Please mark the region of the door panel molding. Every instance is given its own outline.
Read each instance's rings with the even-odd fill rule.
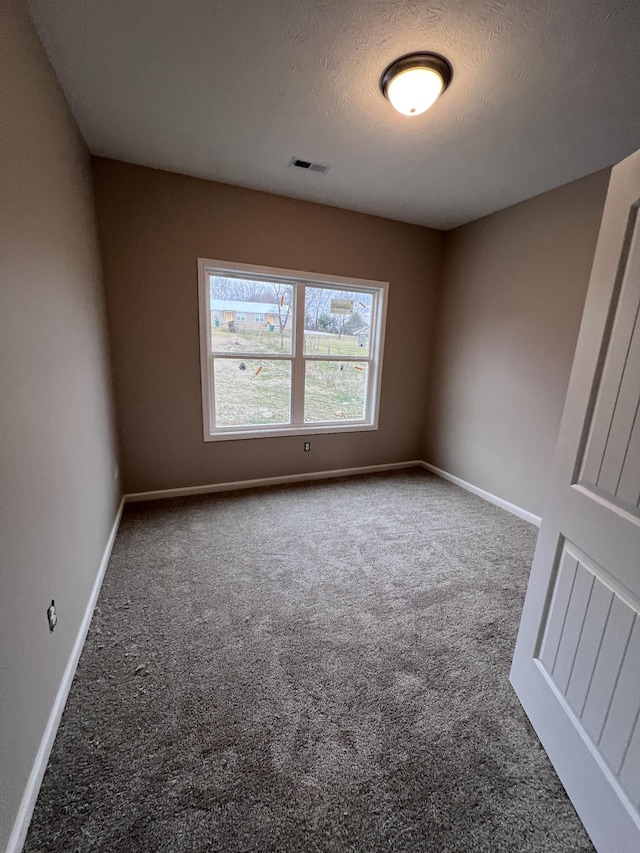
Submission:
[[[611,341],[617,323],[627,324],[629,319],[623,315],[628,302],[634,302],[634,282],[630,281],[629,270],[636,255],[640,250],[640,199],[634,199],[629,205],[626,227],[623,238],[617,272],[613,282],[608,309],[602,332],[602,336],[585,418],[572,482],[597,485],[609,433],[607,415],[615,405],[626,356],[625,348],[622,340],[616,352],[611,353]],[[618,374],[618,383],[606,381]]]

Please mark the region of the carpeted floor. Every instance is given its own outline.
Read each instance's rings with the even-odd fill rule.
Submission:
[[[418,471],[128,506],[42,787],[25,851],[167,851],[384,851],[585,853],[593,849],[508,684],[508,673],[537,529],[434,476]]]

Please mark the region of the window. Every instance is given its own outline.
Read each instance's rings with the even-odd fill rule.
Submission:
[[[204,435],[205,441],[263,436],[377,429],[377,422],[383,346],[387,283],[344,278],[207,260],[199,260],[199,295]],[[256,322],[238,326],[236,321],[254,315]],[[230,319],[216,323],[216,316]]]
[[[236,320],[239,322],[246,322],[246,313],[242,312],[237,312],[236,315]]]

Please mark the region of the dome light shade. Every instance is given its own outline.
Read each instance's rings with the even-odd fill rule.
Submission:
[[[452,75],[451,67],[445,59],[434,54],[424,53],[408,54],[393,62],[384,72],[380,81],[381,90],[397,111],[405,115],[412,116],[418,115],[429,109],[450,83]]]
[[[417,115],[423,113],[436,101],[443,89],[443,81],[440,75],[432,69],[415,67],[402,71],[392,78],[387,86],[387,97],[396,110],[405,115]]]

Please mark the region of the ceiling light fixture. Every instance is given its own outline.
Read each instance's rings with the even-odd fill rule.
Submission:
[[[430,53],[414,53],[403,56],[391,63],[382,74],[380,81],[380,87],[383,94],[400,113],[410,116],[418,115],[428,110],[448,86],[452,77],[452,69],[448,61],[438,55]]]

